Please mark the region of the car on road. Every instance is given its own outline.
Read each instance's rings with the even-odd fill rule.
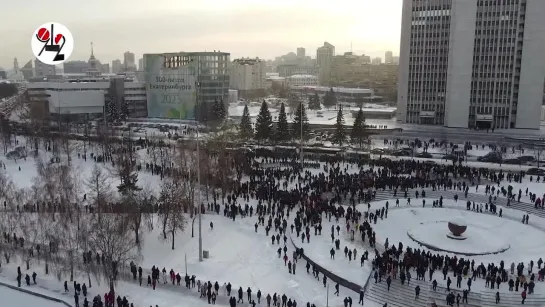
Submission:
[[[541,176],[545,176],[545,170],[540,168],[531,168],[525,173],[528,175]]]
[[[422,158],[433,158],[433,155],[427,152],[423,152],[415,154],[415,157]]]

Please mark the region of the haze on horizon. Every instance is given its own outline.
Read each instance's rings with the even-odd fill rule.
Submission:
[[[53,21],[62,23],[70,29],[75,39],[75,48],[70,60],[87,60],[90,53],[90,42],[94,43],[96,57],[103,63],[110,63],[115,59],[122,59],[124,51],[132,51],[139,59],[143,53],[186,51],[206,51],[219,50],[231,53],[231,58],[242,57],[257,57],[269,59],[291,52],[295,52],[297,47],[306,47],[306,54],[315,57],[317,48],[327,41],[335,46],[337,55],[352,50],[356,53],[384,57],[384,52],[389,50],[398,55],[402,0],[340,0],[336,1],[316,0],[278,0],[273,2],[262,0],[201,0],[197,1],[181,0],[97,0],[91,1],[53,0],[47,1],[47,5],[41,0],[20,1],[10,1],[3,19],[4,27],[0,28],[0,40],[2,44],[0,51],[0,66],[10,70],[13,65],[13,58],[17,57],[21,66],[33,57],[30,46],[30,40],[33,32],[41,24]]]

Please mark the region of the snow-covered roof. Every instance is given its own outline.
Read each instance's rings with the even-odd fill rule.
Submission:
[[[355,88],[336,87],[314,86],[295,86],[292,88],[301,89],[314,90],[320,92],[324,92],[328,91],[332,88],[334,92],[345,93],[349,93],[356,94],[354,93],[367,94],[373,94],[373,89]]]

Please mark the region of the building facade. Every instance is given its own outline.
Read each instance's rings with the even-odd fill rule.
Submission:
[[[285,78],[286,82],[286,83],[289,87],[300,86],[317,86],[319,83],[318,77],[313,75],[293,75]]]
[[[136,70],[135,57],[134,53],[128,51],[124,53],[124,60],[123,65],[124,71],[134,71]]]
[[[230,72],[230,86],[232,89],[236,89],[240,91],[259,90],[265,89],[266,69],[265,61],[258,58],[253,59],[247,58],[242,58],[240,59],[236,59],[231,63]]]
[[[224,52],[214,51],[212,52],[186,52],[151,54],[144,54],[145,79],[147,87],[148,107],[148,116],[162,118],[185,119],[194,119],[196,114],[196,108],[198,104],[212,105],[217,99],[227,103],[229,95],[229,76],[230,54]]]
[[[314,95],[316,92],[321,99],[327,92],[333,91],[337,100],[338,104],[343,104],[347,103],[351,104],[368,103],[375,102],[381,97],[375,96],[373,89],[351,88],[336,87],[314,86],[295,86],[291,88],[291,91],[304,95]]]
[[[36,82],[32,82],[27,84],[29,99],[34,108],[44,110],[43,116],[54,119],[58,116],[69,117],[75,120],[80,120],[86,118],[90,119],[103,117],[106,104],[112,101],[115,102],[117,111],[121,112],[122,104],[126,102],[129,113],[128,117],[146,117],[146,88],[144,82],[134,82],[131,80],[120,77],[107,79],[108,78],[87,78],[83,75],[75,79],[68,79],[56,81]]]
[[[34,72],[33,76],[36,77],[42,77],[55,76],[56,74],[56,67],[53,65],[48,65],[43,63],[37,59],[35,59],[34,64]]]
[[[303,66],[295,64],[285,64],[281,65],[278,65],[276,69],[280,77],[288,77],[294,75],[300,74],[317,75],[319,74],[320,70],[318,67],[314,66]]]
[[[385,64],[394,64],[393,53],[392,51],[386,51],[385,54]]]
[[[80,74],[85,73],[85,72],[88,68],[88,63],[85,61],[67,61],[63,63],[63,73],[67,73],[72,74],[72,73],[76,74]]]
[[[432,124],[458,128],[501,129],[515,128],[530,129],[539,129],[545,77],[545,58],[541,55],[545,47],[545,0],[480,0],[466,1],[444,0],[404,0],[403,5],[398,97],[398,120],[408,123]]]
[[[331,44],[325,41],[323,46],[317,49],[317,64],[320,70],[319,77],[319,81],[321,85],[329,85],[330,83],[331,64],[335,55],[335,47]]]
[[[121,61],[122,60],[117,59],[112,61],[112,67],[111,65],[112,71],[112,73],[117,74],[122,72],[123,70],[123,65]]]

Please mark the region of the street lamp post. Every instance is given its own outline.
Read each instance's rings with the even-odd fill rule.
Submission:
[[[200,187],[201,183],[200,168],[200,155],[199,124],[197,120],[196,131],[196,139],[197,147],[196,145],[197,153],[197,183],[198,187],[197,191],[198,215],[199,237],[199,261],[202,262],[203,260],[202,235],[202,211],[200,197],[201,192]],[[196,86],[196,108],[200,107],[199,106],[199,96],[200,84],[199,80],[200,68],[200,61],[197,61],[197,69],[196,73],[197,77]]]
[[[301,98],[300,103],[300,159],[301,167],[301,171],[302,173],[304,168],[303,151],[303,101]]]

